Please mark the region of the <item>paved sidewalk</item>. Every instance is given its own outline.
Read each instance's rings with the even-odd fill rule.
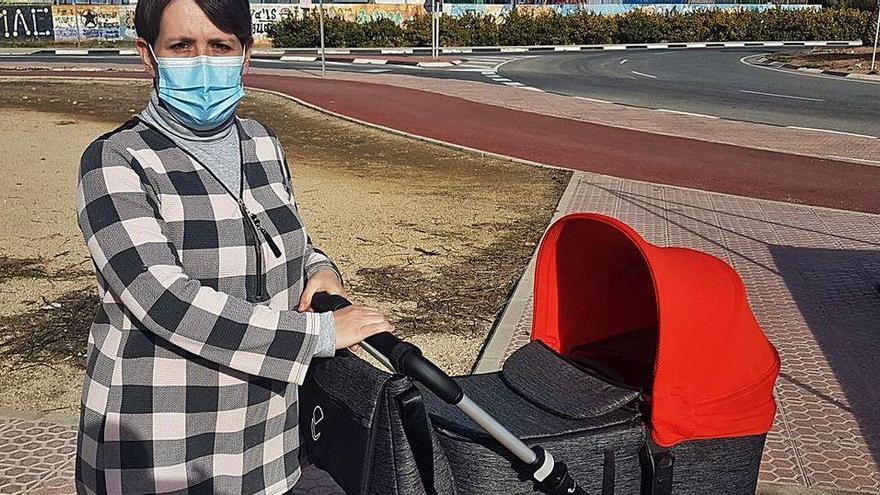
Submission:
[[[763,483],[880,494],[880,386],[877,379],[880,355],[880,216],[780,203],[619,179],[586,173],[575,173],[557,215],[575,212],[600,212],[629,223],[650,242],[692,248],[713,254],[730,263],[744,279],[752,306],[763,328],[780,353],[783,368],[776,388],[779,410],[773,430],[768,437],[760,479]],[[478,366],[479,371],[495,370],[510,353],[528,341],[532,317],[532,270],[530,266]]]

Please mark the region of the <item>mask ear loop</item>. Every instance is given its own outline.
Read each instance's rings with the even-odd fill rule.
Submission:
[[[153,49],[151,44],[148,44],[148,47],[153,59],[154,77],[154,87],[158,92],[159,82],[159,63],[158,58],[155,53]]]

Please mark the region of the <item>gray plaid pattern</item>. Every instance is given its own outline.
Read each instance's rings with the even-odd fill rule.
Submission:
[[[83,386],[76,475],[77,492],[130,494],[151,493],[274,494],[286,492],[299,478],[297,392],[316,348],[321,327],[333,324],[332,313],[300,313],[295,310],[303,288],[303,279],[323,268],[337,269],[325,255],[310,244],[295,206],[286,159],[274,132],[252,120],[236,119],[242,145],[243,176],[240,205],[210,171],[156,130],[134,118],[116,130],[95,140],[82,155],[77,204],[78,220],[94,264],[102,303],[89,334],[86,378]],[[267,236],[282,253],[274,254]],[[257,270],[257,257],[262,259],[262,275]],[[257,228],[244,215],[250,213]]]

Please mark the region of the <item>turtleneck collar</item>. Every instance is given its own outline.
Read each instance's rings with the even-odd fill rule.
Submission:
[[[228,137],[229,133],[235,131],[234,121],[236,117],[234,114],[224,123],[213,129],[203,131],[189,128],[175,118],[164,106],[158,96],[155,87],[151,92],[149,103],[145,109],[141,112],[140,117],[148,123],[157,127],[168,134],[187,141],[211,142],[221,140]]]

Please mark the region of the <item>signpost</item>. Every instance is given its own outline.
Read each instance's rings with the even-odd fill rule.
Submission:
[[[325,78],[325,49],[324,26],[324,21],[323,0],[319,0],[319,22],[320,40],[321,62],[321,72],[322,78]]]
[[[431,16],[432,31],[431,50],[431,54],[432,58],[437,58],[439,55],[440,41],[440,17],[442,14],[442,0],[425,0],[424,7],[426,11],[430,12]]]
[[[873,50],[872,57],[871,67],[870,71],[874,73],[878,44],[878,35],[880,35],[880,0],[878,0],[878,14],[877,23],[875,27],[875,37]]]

